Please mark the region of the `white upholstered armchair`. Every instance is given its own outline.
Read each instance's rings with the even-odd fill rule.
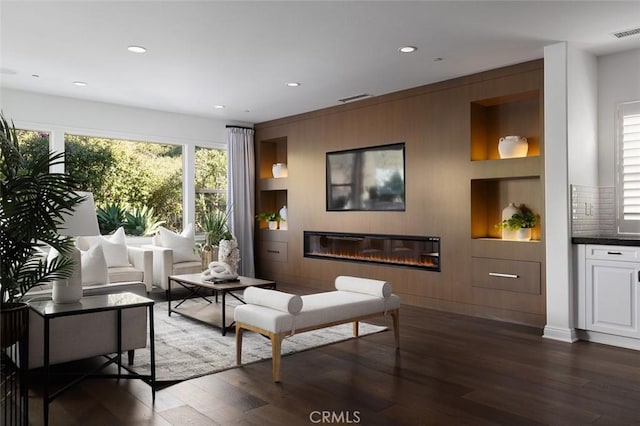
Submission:
[[[194,253],[195,245],[195,233],[192,225],[189,223],[181,234],[177,234],[165,228],[160,227],[158,235],[153,239],[153,245],[146,245],[142,247],[152,250],[153,254],[153,284],[167,291],[168,287],[168,277],[172,275],[198,273],[202,272],[202,266],[201,257]]]
[[[123,228],[119,228],[113,235],[106,236],[84,237],[78,237],[76,241],[76,246],[82,251],[86,251],[96,244],[101,244],[107,265],[108,282],[112,283],[127,282],[141,282],[145,284],[147,292],[151,291],[153,282],[153,254],[151,249],[127,245]]]

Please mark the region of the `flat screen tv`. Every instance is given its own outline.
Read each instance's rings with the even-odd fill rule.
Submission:
[[[330,152],[326,153],[326,211],[405,211],[405,142],[386,145]]]

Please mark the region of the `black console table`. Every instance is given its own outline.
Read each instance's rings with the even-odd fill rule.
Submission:
[[[31,302],[30,309],[43,318],[44,322],[44,392],[43,396],[44,408],[44,424],[48,425],[49,411],[49,404],[61,394],[85,378],[90,377],[128,379],[140,379],[148,383],[151,387],[153,400],[155,401],[155,352],[154,341],[153,300],[131,293],[123,293],[83,297],[78,303],[64,304],[55,304],[52,300]],[[62,317],[96,313],[107,311],[116,311],[117,349],[115,355],[107,357],[107,361],[94,370],[78,376],[72,381],[59,389],[52,392],[50,388],[50,351],[51,345],[56,343],[50,341],[50,322]],[[122,310],[148,306],[149,318],[150,365],[150,374],[142,375],[128,371],[128,374],[122,374]],[[95,374],[114,363],[118,366],[118,374]]]

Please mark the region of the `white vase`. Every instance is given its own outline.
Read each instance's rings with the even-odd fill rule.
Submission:
[[[268,221],[268,229],[271,230],[277,230],[278,228],[278,221]]]
[[[274,178],[280,178],[287,177],[288,175],[288,171],[286,163],[274,163],[272,166],[272,173]]]
[[[529,241],[531,240],[531,236],[532,230],[531,228],[521,228],[516,231],[516,237],[518,241]]]
[[[519,209],[515,205],[512,201],[509,205],[502,210],[502,221],[510,219],[514,214],[521,213]],[[503,227],[501,236],[503,240],[517,240],[517,231],[508,229]]]
[[[517,136],[506,136],[499,139],[498,149],[501,160],[502,159],[525,157],[527,156],[528,148],[528,142],[526,137],[522,136]]]
[[[53,281],[52,290],[52,299],[54,303],[61,304],[76,303],[82,298],[83,294],[82,284],[71,280],[57,280]]]
[[[283,230],[287,230],[288,228],[287,216],[288,212],[286,204],[285,206],[284,206],[280,209],[279,214],[280,216],[279,229]]]
[[[73,260],[74,265],[72,274],[68,279],[58,280],[54,280],[52,284],[52,299],[55,304],[66,304],[79,302],[83,295],[82,280],[81,255],[80,250],[74,247],[72,251],[64,256]]]

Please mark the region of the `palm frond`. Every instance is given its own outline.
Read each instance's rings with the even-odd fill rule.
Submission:
[[[77,181],[67,174],[50,172],[50,166],[61,163],[64,159],[64,153],[43,153],[26,159],[21,154],[15,127],[9,124],[0,112],[0,279],[1,286],[0,303],[16,300],[30,288],[43,282],[69,277],[73,269],[73,261],[63,257],[59,260],[48,264],[37,256],[36,248],[43,243],[49,244],[61,253],[68,253],[73,247],[72,239],[58,235],[58,230],[63,222],[63,214],[71,213],[84,198],[73,191],[77,186]]]

